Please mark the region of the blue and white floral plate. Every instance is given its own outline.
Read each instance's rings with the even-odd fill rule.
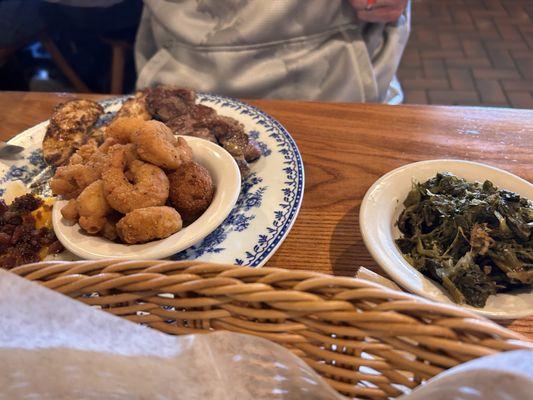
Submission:
[[[181,252],[169,257],[175,260],[196,259],[206,261],[254,266],[262,266],[274,253],[288,234],[297,216],[303,198],[304,186],[304,169],[300,153],[293,139],[287,131],[278,121],[256,108],[234,99],[208,94],[198,94],[198,102],[213,108],[220,114],[232,117],[243,123],[248,134],[258,142],[263,155],[255,162],[251,164],[251,174],[242,182],[241,193],[234,208],[222,224],[202,241]],[[15,160],[0,160],[0,196],[8,181],[19,180],[28,185],[37,179],[46,166],[42,157],[41,144],[48,122],[47,120],[21,133],[8,142],[23,146],[27,149]],[[107,112],[101,119],[106,121],[119,109],[126,97],[121,97],[101,102]],[[73,255],[65,252],[55,257],[72,260]]]

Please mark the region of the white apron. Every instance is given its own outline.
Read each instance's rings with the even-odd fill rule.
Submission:
[[[394,76],[409,34],[409,8],[395,24],[373,24],[360,22],[347,1],[337,0],[145,0],[145,6],[136,41],[135,56],[138,73],[137,87],[142,88],[159,84],[171,84],[241,98],[271,98],[349,102],[386,102],[396,104],[402,101],[401,89]]]

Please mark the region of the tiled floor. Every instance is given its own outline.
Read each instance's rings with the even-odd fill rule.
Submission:
[[[411,36],[398,73],[406,96],[405,103],[502,106],[521,108],[533,108],[533,0],[412,0],[412,27]]]

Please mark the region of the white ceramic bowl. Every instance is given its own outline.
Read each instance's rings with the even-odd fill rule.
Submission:
[[[239,169],[232,156],[220,146],[202,139],[184,136],[192,149],[195,161],[209,170],[216,188],[214,197],[209,207],[200,218],[193,223],[167,238],[142,244],[130,245],[115,243],[99,236],[92,236],[85,233],[81,230],[78,224],[70,225],[62,216],[60,211],[67,201],[56,201],[53,210],[53,226],[56,235],[64,247],[81,258],[90,259],[118,258],[123,259],[155,259],[167,257],[185,249],[201,240],[218,227],[232,210],[240,193],[241,181]]]
[[[468,181],[479,181],[490,180],[499,188],[515,192],[531,200],[533,199],[533,185],[523,179],[501,169],[475,162],[447,159],[424,161],[405,165],[388,173],[375,182],[365,195],[360,210],[360,227],[365,245],[378,264],[397,282],[407,290],[430,299],[447,303],[453,303],[441,286],[420,273],[404,259],[394,240],[401,236],[395,224],[403,208],[403,203],[414,182],[423,182],[441,172],[448,171]],[[490,296],[484,308],[477,308],[466,305],[460,305],[464,308],[493,319],[520,318],[533,314],[533,291],[529,289],[524,291]]]

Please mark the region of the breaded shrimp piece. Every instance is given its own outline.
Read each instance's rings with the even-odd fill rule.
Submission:
[[[113,120],[108,126],[105,134],[107,138],[113,138],[119,143],[125,144],[130,142],[130,137],[132,133],[136,131],[142,126],[145,121],[143,119],[136,117],[120,117]]]
[[[153,206],[159,206],[165,204],[169,194],[169,182],[167,177],[163,170],[156,166],[137,160],[128,161],[126,148],[124,146],[113,149],[110,155],[110,165],[109,169],[105,170],[102,175],[105,197],[112,208],[124,214],[126,214],[135,209]],[[133,183],[127,178],[132,177]]]
[[[117,231],[116,228],[116,223],[112,221],[109,220],[109,217],[101,231],[102,236],[108,239],[108,240],[115,241],[118,237]]]
[[[192,161],[192,150],[183,138],[176,138],[170,129],[164,123],[153,120],[145,122],[141,128],[136,131],[131,136],[132,143],[136,144],[137,153],[141,159],[168,170],[174,170],[179,168],[183,163]]]
[[[69,161],[69,165],[82,164],[92,169],[100,176],[102,172],[108,166],[108,149],[117,144],[116,139],[110,138],[105,140],[103,144],[98,147],[94,141],[91,141],[84,145],[73,155],[71,157]]]
[[[110,148],[115,145],[120,144],[113,138],[108,138],[104,140],[104,141],[98,148],[99,151],[104,154],[108,154]]]
[[[89,166],[84,164],[75,164],[60,167],[57,169],[55,174],[50,183],[50,186],[54,195],[60,195],[67,199],[71,199],[75,198],[89,185],[100,178],[100,172]]]
[[[78,205],[75,198],[68,201],[68,202],[61,210],[61,214],[65,219],[69,221],[76,222],[80,216],[78,213]]]
[[[111,241],[117,241],[118,235],[116,229],[116,224],[124,215],[112,209],[106,216],[106,219],[102,229],[97,233],[101,236]]]
[[[105,165],[106,169],[112,166],[118,166],[123,167],[128,165],[134,160],[138,160],[138,156],[136,150],[136,146],[131,143],[127,144],[115,144],[109,147],[106,151],[106,163]]]
[[[76,200],[77,206],[77,210],[79,214],[79,224],[84,230],[91,234],[95,234],[101,231],[106,224],[106,217],[112,210],[104,195],[103,182],[102,180],[97,180],[87,187],[83,191]]]
[[[90,141],[79,148],[70,158],[68,164],[70,165],[87,163],[89,159],[91,159],[98,150],[97,144],[93,141]]]
[[[116,228],[118,235],[124,242],[129,244],[142,243],[152,240],[165,238],[173,234],[182,228],[182,221],[178,212],[173,208],[166,206],[154,207],[139,208],[130,212],[117,223]]]
[[[67,220],[75,222],[79,219],[79,215],[77,207],[77,203],[76,199],[72,199],[61,209],[61,213],[63,217],[63,218],[68,219]]]

